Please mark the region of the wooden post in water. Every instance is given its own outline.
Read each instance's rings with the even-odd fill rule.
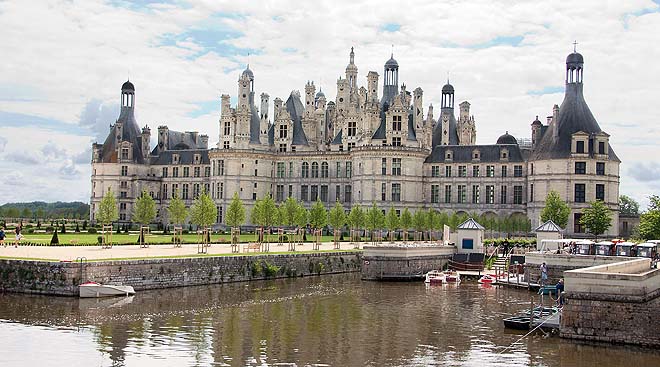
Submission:
[[[529,321],[530,330],[532,329],[532,325],[534,317],[534,299],[532,295],[530,298],[530,323]]]

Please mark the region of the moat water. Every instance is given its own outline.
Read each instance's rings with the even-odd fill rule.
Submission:
[[[459,286],[428,287],[421,283],[385,283],[360,281],[359,274],[349,274],[139,292],[132,298],[83,299],[12,294],[0,294],[0,366],[265,366],[641,366],[660,366],[660,351],[635,347],[577,343],[536,332],[508,350],[504,350],[525,333],[505,330],[501,321],[504,316],[529,308],[531,294],[526,291],[502,288],[485,288],[465,282]]]

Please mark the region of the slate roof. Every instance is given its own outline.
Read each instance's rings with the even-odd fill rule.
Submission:
[[[457,229],[478,230],[482,230],[486,229],[472,218],[469,218],[464,222],[457,227]]]
[[[259,114],[254,102],[254,92],[252,91],[249,96],[249,102],[251,114],[250,125],[250,143],[260,144],[260,121]],[[246,71],[251,71],[247,68]]]
[[[498,145],[436,145],[430,155],[426,158],[425,163],[445,163],[446,150],[451,150],[453,155],[452,162],[463,162],[468,163],[473,162],[472,154],[475,149],[480,151],[480,155],[479,162],[484,163],[495,163],[502,162],[500,155],[501,149],[505,148],[508,149],[508,162],[524,162],[523,152],[518,145],[513,145],[502,144]]]
[[[116,120],[123,126],[121,130],[121,141],[127,141],[132,143],[132,162],[137,163],[144,163],[142,152],[141,132],[134,116],[134,109],[130,107],[121,107],[120,117]],[[116,136],[119,135],[117,123],[112,126],[109,134],[104,142],[100,159],[101,163],[117,163],[119,160],[117,154]],[[131,82],[125,82],[124,85]]]
[[[537,227],[534,231],[537,232],[561,232],[562,230],[560,227],[551,220],[549,220]]]
[[[496,144],[518,144],[516,138],[511,135],[507,132],[506,133],[500,136],[497,141]]]
[[[304,111],[304,106],[301,101],[299,95],[293,92],[292,92],[286,102],[286,108],[290,115],[293,122],[293,130],[292,145],[308,145],[308,141],[304,132],[301,119],[303,115]]]
[[[407,140],[412,141],[417,141],[416,137],[415,128],[413,120],[413,114],[411,111],[408,116],[408,135]]]
[[[343,131],[344,130],[340,130],[338,134],[335,137],[331,143],[332,144],[342,144],[343,138],[342,139]]]
[[[168,165],[172,164],[172,154],[179,154],[179,164],[186,165],[193,164],[194,160],[194,154],[201,154],[201,160],[199,164],[210,164],[209,154],[209,150],[205,149],[193,149],[189,150],[163,151],[157,156],[151,157],[151,164],[156,165]]]
[[[386,139],[386,131],[385,133],[386,125],[386,113],[385,115],[386,109],[383,107],[389,107],[389,105],[385,106],[384,104],[381,108],[380,114],[379,116],[381,121],[378,128],[377,129],[374,133],[372,137],[372,139],[378,139],[382,140]]]
[[[183,150],[200,148],[204,148],[201,144],[200,134],[192,134],[189,132],[181,132],[172,130],[168,130],[168,150]]]
[[[457,124],[454,114],[453,108],[445,107],[441,109],[441,114],[436,125],[433,130],[432,135],[432,146],[434,147],[441,144],[442,140],[442,117],[443,113],[449,113],[449,145],[458,145]]]

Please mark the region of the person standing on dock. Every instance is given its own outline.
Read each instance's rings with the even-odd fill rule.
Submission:
[[[543,286],[544,286],[548,278],[547,271],[547,266],[545,262],[543,262],[540,267],[541,275],[540,285]]]
[[[563,303],[564,299],[563,300],[564,287],[564,283],[563,279],[560,279],[556,285],[557,299],[557,303],[559,307],[563,307]]]

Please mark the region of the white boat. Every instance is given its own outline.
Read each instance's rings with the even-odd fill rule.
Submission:
[[[432,270],[427,273],[425,277],[425,283],[432,284],[442,284],[446,282],[446,278],[445,274],[441,271],[436,270]]]
[[[132,286],[112,285],[104,285],[94,282],[87,282],[79,285],[80,297],[83,298],[99,297],[118,296],[127,296],[135,294],[135,291]]]
[[[448,271],[444,271],[446,282],[451,283],[457,283],[461,281],[460,276],[460,275],[458,272],[450,270],[446,270]]]
[[[478,280],[479,285],[480,284],[495,284],[496,282],[496,278],[490,275],[487,274],[483,276]]]

